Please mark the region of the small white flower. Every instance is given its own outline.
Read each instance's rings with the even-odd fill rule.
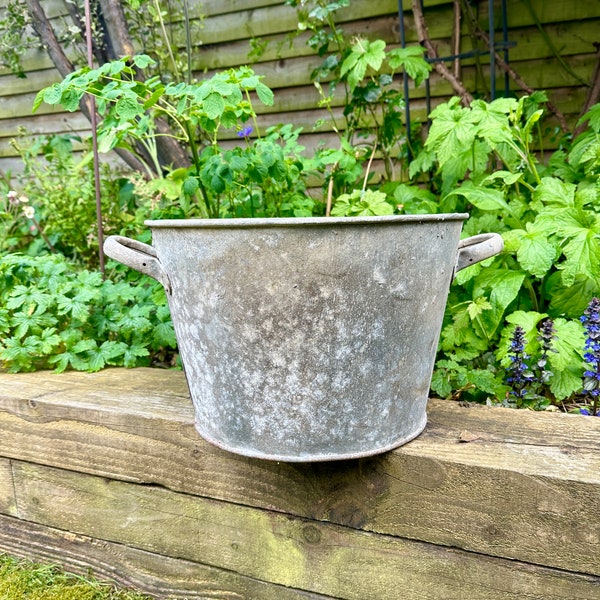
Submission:
[[[35,209],[31,206],[27,206],[23,207],[23,215],[28,219],[33,219],[35,214]]]
[[[28,197],[24,195],[22,195],[19,197],[19,201],[24,204],[28,203],[29,201]]]
[[[7,194],[8,201],[12,204],[18,204],[19,202],[18,198],[18,194],[15,190],[10,190]]]

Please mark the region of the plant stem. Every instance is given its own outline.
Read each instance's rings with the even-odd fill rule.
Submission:
[[[173,73],[177,82],[181,82],[181,77],[173,54],[171,45],[162,15],[160,6],[158,0],[154,0],[154,6],[161,30],[165,43],[169,57],[172,65]]]
[[[362,189],[363,193],[366,189],[367,184],[369,175],[370,175],[371,166],[375,156],[377,147],[376,143],[374,143],[373,146],[373,150],[369,159],[367,166],[363,183]]]

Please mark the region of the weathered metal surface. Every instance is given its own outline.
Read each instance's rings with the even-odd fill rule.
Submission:
[[[412,440],[426,425],[426,403],[440,329],[451,279],[455,270],[499,252],[501,240],[495,233],[465,244],[465,256],[459,248],[461,225],[467,214],[354,218],[272,219],[159,221],[147,221],[153,232],[153,247],[144,255],[142,246],[122,238],[111,238],[106,253],[166,283],[172,317],[196,415],[196,428],[206,440],[238,454],[285,461],[318,461],[360,457],[382,452]]]

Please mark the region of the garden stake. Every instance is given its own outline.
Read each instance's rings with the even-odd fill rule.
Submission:
[[[105,260],[103,247],[104,243],[102,209],[100,187],[99,160],[98,153],[97,130],[97,121],[96,106],[94,96],[89,94],[89,108],[92,133],[93,166],[94,174],[94,181],[96,204],[96,212],[99,252],[99,268],[104,278],[105,272]],[[85,11],[87,56],[89,69],[93,69],[93,56],[91,26],[91,19],[90,0],[85,0]]]

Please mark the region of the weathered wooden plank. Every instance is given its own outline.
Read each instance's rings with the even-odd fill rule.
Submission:
[[[199,71],[206,69],[219,69],[233,67],[251,62],[261,62],[313,55],[312,49],[307,45],[307,41],[310,36],[307,32],[292,38],[287,34],[263,35],[260,39],[267,44],[263,53],[257,59],[250,61],[249,56],[250,47],[249,39],[236,40],[229,42],[217,44],[205,44],[199,45],[194,48],[192,61],[195,69]],[[385,15],[380,17],[351,23],[351,34],[366,36],[370,39],[383,39],[390,43],[397,43],[398,19],[396,15]],[[410,41],[415,44],[416,38]]]
[[[402,598],[419,588],[422,598],[492,598],[496,599],[557,598],[600,598],[600,579],[542,568],[421,543],[293,517],[289,515],[192,496],[150,486],[142,486],[25,463],[13,463],[19,518],[159,554],[194,561],[275,584],[351,600],[383,597],[392,589]]]
[[[0,121],[0,140],[18,139],[23,135],[28,137],[33,136],[66,133],[72,133],[90,130],[90,124],[82,113],[76,112],[74,113],[53,113],[37,115],[27,120],[26,134],[23,134],[23,118],[21,117]]]
[[[247,459],[213,448],[201,440],[192,427],[193,416],[182,373],[151,370],[124,371],[118,369],[92,374],[68,373],[58,376],[39,373],[0,376],[0,455],[118,479],[165,486],[175,490],[387,534],[421,540],[554,567],[600,575],[600,524],[589,519],[589,508],[600,501],[600,423],[580,416],[532,413],[480,407],[468,409],[449,402],[430,401],[428,426],[423,436],[391,453],[362,461],[309,465],[294,465]],[[460,443],[461,432],[468,431],[473,443]]]
[[[32,106],[37,92],[28,93],[5,97],[2,100],[2,119],[7,119],[21,117],[32,118]],[[52,114],[67,114],[61,107],[48,105],[43,102],[36,113],[37,115]],[[22,124],[26,127],[26,122]],[[0,120],[0,125],[2,124],[2,120]]]
[[[324,600],[325,596],[271,584],[196,562],[169,557],[86,536],[0,515],[0,550],[12,556],[59,565],[69,572],[84,575],[92,574],[100,580],[135,589],[158,598],[189,600],[194,599],[218,599],[305,600]]]
[[[280,33],[287,33],[296,30],[298,21],[295,9],[282,3],[263,7],[259,9],[240,10],[223,16],[212,17],[208,16],[204,21],[200,42],[204,44],[219,44],[230,41]],[[348,8],[343,9],[336,13],[336,20],[340,23],[350,22],[387,15],[397,15],[397,3],[393,0],[381,0],[375,3],[369,0],[353,0]],[[175,39],[178,45],[183,46],[183,31]]]
[[[9,460],[0,458],[0,513],[8,515],[16,515],[16,505],[13,482],[11,465]]]
[[[583,21],[589,19],[596,19],[600,17],[600,4],[596,2],[573,2],[569,0],[557,0],[551,3],[544,0],[533,0],[531,5],[538,21],[542,24],[575,21]],[[519,0],[511,0],[507,5],[507,22],[509,28],[515,28],[536,23],[528,8],[526,3]],[[482,4],[482,16],[487,14],[487,2]],[[495,17],[500,18],[497,12]]]
[[[198,71],[228,68],[248,63],[249,41],[244,39],[227,43],[200,45],[194,48],[193,67]],[[559,23],[546,26],[547,33],[551,38],[560,40],[558,47],[562,56],[577,54],[593,53],[598,23],[590,21],[586,22]],[[535,27],[521,27],[510,32],[510,39],[515,45],[509,52],[509,59],[518,61],[546,58],[549,53],[548,46]],[[268,44],[263,54],[257,59],[258,63],[276,60],[282,60],[312,55],[312,50],[305,44],[309,34],[304,34],[290,42],[287,34],[263,36],[261,39]],[[351,32],[372,39],[384,39],[390,48],[398,45],[398,21],[396,15],[388,15],[377,18],[351,23]],[[439,17],[436,29],[430,31],[439,56],[446,56],[451,54],[449,22],[450,14]],[[466,53],[473,49],[472,39],[467,32],[462,32],[461,51]],[[411,45],[416,43],[416,34],[412,27],[407,33],[407,43]],[[476,59],[466,58],[461,61],[463,66],[473,65]],[[484,54],[477,59],[484,64],[489,63],[489,57]]]
[[[37,94],[39,90],[52,84],[60,80],[60,77],[56,69],[51,68],[49,69],[39,70],[28,73],[27,78],[18,78],[10,74],[0,75],[0,96],[3,104],[2,109],[2,115],[4,115],[4,102],[5,97],[17,96],[22,94],[29,93]]]

